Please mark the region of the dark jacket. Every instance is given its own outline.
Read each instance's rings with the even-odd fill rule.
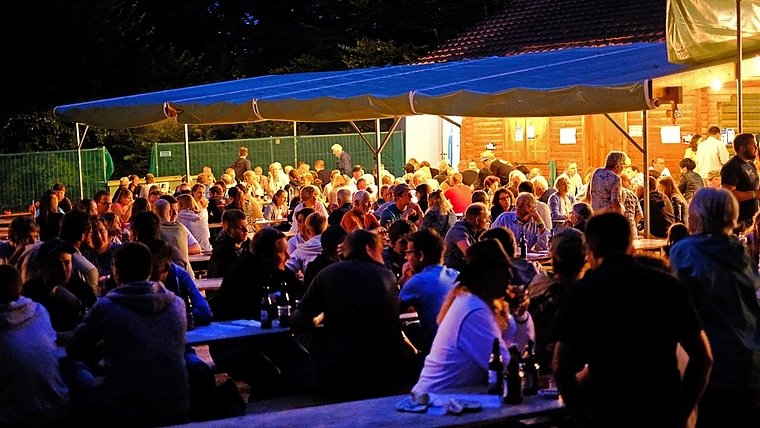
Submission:
[[[244,254],[248,254],[249,240],[244,241],[241,246],[237,247],[229,236],[225,232],[220,232],[216,239],[212,243],[213,250],[209,260],[207,272],[207,277],[212,278],[224,277],[228,269]]]
[[[235,177],[238,182],[244,182],[244,176],[245,172],[252,169],[250,160],[243,158],[238,158],[234,161],[233,161],[230,167],[235,170]]]
[[[654,236],[660,238],[667,238],[668,229],[675,221],[675,219],[672,202],[661,193],[657,191],[654,191],[649,194],[650,212],[650,233]],[[644,210],[643,200],[641,201],[642,211]]]
[[[678,189],[682,194],[687,201],[690,201],[694,195],[696,191],[704,187],[704,182],[701,176],[692,170],[681,174],[679,181],[677,185]]]
[[[236,320],[240,319],[261,320],[261,300],[264,295],[264,289],[268,288],[271,293],[278,292],[286,292],[291,299],[300,299],[304,291],[304,287],[292,271],[287,268],[270,276],[266,272],[259,257],[254,256],[249,253],[236,261],[225,274],[221,287],[213,301],[213,319],[218,320]]]

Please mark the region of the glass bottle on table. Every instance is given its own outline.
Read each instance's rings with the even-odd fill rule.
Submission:
[[[493,341],[492,350],[490,356],[488,367],[488,394],[503,395],[503,381],[504,371],[503,360],[500,351],[499,339],[495,338]]]
[[[270,316],[271,312],[271,304],[269,296],[269,287],[264,287],[260,307],[260,313],[261,329],[272,329],[272,320]]]
[[[521,232],[519,240],[519,248],[520,252],[519,257],[522,258],[527,258],[527,241],[525,237],[525,233]]]
[[[516,346],[511,346],[508,350],[510,354],[510,359],[507,368],[506,381],[507,389],[504,401],[508,404],[520,404],[523,400],[523,387],[522,383],[524,374],[520,362],[520,352]]]
[[[189,292],[185,296],[186,311],[187,323],[187,331],[191,331],[195,329],[195,325],[193,311],[193,307]]]
[[[533,347],[535,343],[531,340],[528,340],[523,355],[523,365],[524,377],[523,394],[527,396],[536,395],[538,392],[538,387],[539,365],[536,361]]]

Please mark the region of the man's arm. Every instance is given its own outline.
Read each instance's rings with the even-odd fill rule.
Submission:
[[[738,202],[740,202],[755,199],[760,195],[760,191],[740,191],[736,190],[736,186],[730,184],[722,183],[722,187],[727,190],[728,190],[734,195]]]
[[[729,159],[729,157],[730,157],[725,144],[722,144],[722,141],[719,140],[718,148],[719,158],[721,165],[725,165]]]
[[[697,334],[692,335],[687,339],[682,341],[681,345],[687,353],[689,358],[683,378],[681,404],[684,418],[688,418],[691,412],[693,411],[702,395],[709,379],[713,362],[713,358],[709,342],[705,332],[702,330]]]
[[[577,425],[581,427],[590,426],[590,418],[586,411],[580,386],[576,374],[582,370],[584,364],[577,349],[572,345],[565,342],[558,342],[555,347],[555,351],[553,360],[554,376],[559,392],[562,396],[564,402]]]

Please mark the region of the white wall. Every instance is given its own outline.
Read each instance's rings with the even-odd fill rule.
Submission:
[[[428,115],[406,116],[406,159],[413,157],[419,161],[426,160],[434,167],[444,158],[455,166],[460,157],[459,142],[460,131],[458,127],[436,116]],[[461,122],[461,118],[451,118],[457,122]],[[451,146],[452,153],[448,153]]]

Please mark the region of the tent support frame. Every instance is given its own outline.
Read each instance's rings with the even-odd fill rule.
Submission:
[[[80,137],[80,122],[75,124],[77,143],[77,153],[79,180],[80,199],[84,199],[83,176],[82,158],[81,153],[82,146],[88,130],[90,126],[82,124],[85,128],[83,132]]]
[[[394,121],[384,139],[381,138],[380,125],[380,119],[375,119],[375,146],[373,146],[360,130],[353,120],[348,122],[354,129],[367,146],[373,153],[375,155],[376,163],[376,174],[375,178],[378,189],[381,187],[381,156],[382,152],[391,138],[393,133],[399,124],[402,118],[400,117],[394,117]]]

